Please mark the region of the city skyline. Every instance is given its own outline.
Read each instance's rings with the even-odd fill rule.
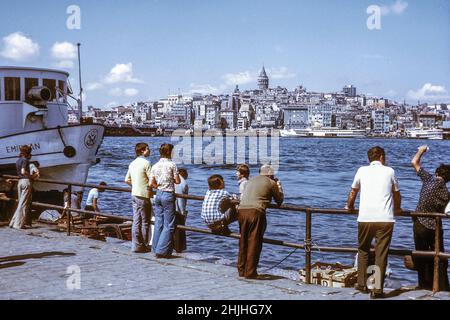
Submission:
[[[152,1],[115,2],[113,7],[106,0],[94,3],[45,0],[38,4],[30,1],[8,4],[8,10],[1,10],[2,31],[0,35],[0,65],[18,65],[57,68],[70,71],[74,91],[78,92],[76,55],[73,44],[82,43],[82,58],[85,105],[104,107],[139,101],[156,100],[177,93],[228,94],[238,85],[242,90],[257,88],[257,77],[262,66],[266,68],[271,87],[281,86],[291,89],[301,84],[311,91],[326,92],[339,92],[344,85],[353,84],[358,88],[359,93],[412,103],[423,102],[445,103],[450,101],[448,72],[450,68],[449,54],[450,50],[449,5],[447,1],[436,0],[427,2],[394,0],[378,1],[348,1],[343,4],[331,1],[258,1],[187,1]],[[366,23],[369,16],[366,10],[372,4],[379,5],[382,13],[380,30],[369,30]],[[68,8],[72,4],[81,9],[81,30],[67,28]]]

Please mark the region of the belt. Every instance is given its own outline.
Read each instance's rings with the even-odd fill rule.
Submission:
[[[219,221],[214,222],[210,224],[208,224],[208,227],[212,229],[222,228],[225,227],[224,221],[223,220],[219,220]]]

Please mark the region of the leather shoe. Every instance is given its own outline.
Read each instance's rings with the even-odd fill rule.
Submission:
[[[357,283],[354,287],[354,289],[362,293],[366,294],[370,293],[370,292],[366,286],[359,286]]]
[[[385,298],[385,297],[384,293],[380,292],[373,292],[373,290],[370,294],[370,299],[381,299]]]

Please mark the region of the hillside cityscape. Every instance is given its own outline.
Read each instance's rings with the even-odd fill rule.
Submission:
[[[109,110],[90,106],[82,113],[85,120],[111,127],[151,128],[169,131],[180,128],[199,130],[217,129],[228,130],[279,129],[318,129],[333,128],[339,130],[366,130],[368,135],[402,137],[409,130],[417,128],[426,129],[450,129],[450,103],[430,104],[417,102],[416,106],[384,98],[369,96],[358,92],[354,85],[345,85],[341,92],[326,93],[308,91],[304,86],[299,86],[292,90],[278,86],[274,89],[269,86],[270,80],[263,65],[256,84],[256,89],[241,91],[237,85],[232,93],[216,95],[194,94],[172,94],[156,101],[145,101],[114,107]],[[69,123],[78,122],[78,109],[69,111]]]

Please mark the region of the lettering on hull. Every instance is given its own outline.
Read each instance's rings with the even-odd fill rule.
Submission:
[[[6,146],[6,153],[8,154],[15,153],[19,153],[20,151],[20,146],[22,145],[14,145],[12,146]],[[30,145],[33,151],[42,149],[41,148],[40,143],[32,143],[27,145]]]

